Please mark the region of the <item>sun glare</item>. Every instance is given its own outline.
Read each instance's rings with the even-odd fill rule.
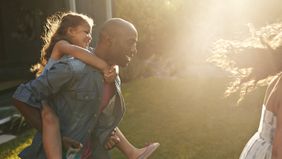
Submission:
[[[171,4],[171,1],[170,0],[166,0],[165,4],[168,6],[172,5]]]
[[[188,20],[185,21],[183,26],[190,29],[183,29],[184,33],[179,36],[183,36],[181,41],[178,43],[183,43],[180,45],[186,46],[190,43],[194,44],[193,46],[197,52],[189,52],[189,54],[195,54],[195,58],[200,59],[204,59],[208,52],[208,48],[211,43],[216,39],[221,38],[228,38],[232,36],[237,32],[243,32],[247,30],[247,25],[250,19],[252,7],[255,7],[249,1],[237,0],[230,1],[208,1],[205,3],[198,3],[192,8],[194,12],[187,11],[186,15]]]

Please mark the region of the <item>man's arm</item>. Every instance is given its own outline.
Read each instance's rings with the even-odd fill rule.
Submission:
[[[13,96],[13,104],[22,114],[29,123],[35,128],[40,131],[42,130],[42,124],[40,112],[41,105],[41,101],[46,100],[52,95],[56,93],[67,83],[71,80],[72,76],[72,70],[70,66],[66,63],[61,62],[56,64],[48,70],[45,74],[40,76],[34,80],[24,84],[21,84],[17,89]]]

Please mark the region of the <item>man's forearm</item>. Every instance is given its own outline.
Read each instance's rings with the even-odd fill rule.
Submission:
[[[16,99],[14,99],[13,98],[12,103],[20,112],[25,118],[30,125],[35,128],[39,131],[41,132],[42,130],[42,123],[41,119],[40,110],[31,106]]]

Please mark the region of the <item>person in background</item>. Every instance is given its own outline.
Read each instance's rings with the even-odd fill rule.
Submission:
[[[240,156],[240,159],[282,159],[282,97],[282,48],[282,23],[274,23],[258,29],[250,26],[251,35],[243,40],[239,41],[225,40],[220,40],[215,43],[213,50],[213,54],[208,59],[208,61],[231,73],[233,80],[225,92],[227,96],[238,91],[240,92],[240,102],[246,94],[258,87],[268,85],[262,105],[262,112],[258,130],[250,139],[245,146]]]

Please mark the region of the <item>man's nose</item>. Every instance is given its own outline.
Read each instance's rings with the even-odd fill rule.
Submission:
[[[131,48],[131,53],[132,55],[130,56],[133,56],[137,54],[137,50],[136,46],[135,46]]]
[[[90,42],[92,39],[92,38],[91,34],[88,34],[87,37]]]

